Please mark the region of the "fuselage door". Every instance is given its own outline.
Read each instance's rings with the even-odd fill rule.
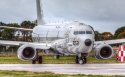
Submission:
[[[66,43],[70,42],[69,41],[69,39],[71,31],[71,27],[70,27],[66,30],[65,35]]]

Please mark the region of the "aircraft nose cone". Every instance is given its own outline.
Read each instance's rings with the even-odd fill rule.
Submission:
[[[92,42],[90,39],[86,39],[85,41],[85,45],[88,46],[89,46],[93,43]]]

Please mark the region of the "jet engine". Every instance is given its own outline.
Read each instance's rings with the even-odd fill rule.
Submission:
[[[112,58],[113,54],[113,50],[111,46],[106,44],[102,44],[98,45],[95,49],[95,55],[97,59],[108,59]]]
[[[19,48],[17,52],[18,58],[22,60],[35,60],[37,57],[37,52],[35,46],[27,44],[28,45],[23,45],[20,47]]]

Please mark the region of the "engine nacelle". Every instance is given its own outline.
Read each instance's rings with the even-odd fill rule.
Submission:
[[[33,45],[25,44],[27,45],[23,45],[20,47],[19,48],[17,52],[18,58],[22,60],[33,60],[37,58],[37,53],[36,49]]]
[[[109,45],[105,44],[102,44],[98,45],[95,49],[95,54],[96,58],[101,59],[108,59],[112,58],[114,52],[113,51],[112,47]]]

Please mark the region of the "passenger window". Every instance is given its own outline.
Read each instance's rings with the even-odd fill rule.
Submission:
[[[86,34],[92,34],[92,31],[86,31]]]

